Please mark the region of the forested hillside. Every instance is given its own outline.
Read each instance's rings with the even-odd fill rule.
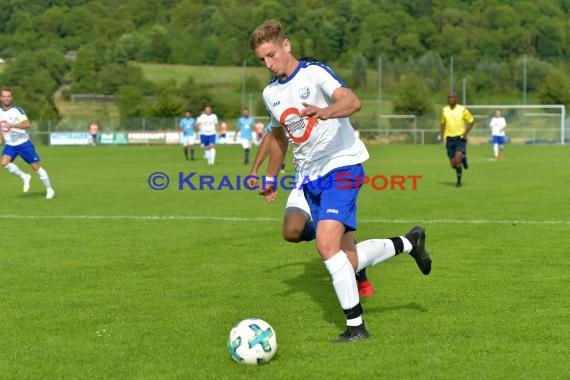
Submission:
[[[176,64],[229,66],[258,65],[247,44],[249,34],[256,25],[268,18],[277,18],[283,22],[298,55],[310,55],[335,67],[353,70],[354,76],[345,79],[355,87],[373,87],[364,74],[366,69],[374,69],[382,57],[387,90],[398,90],[404,74],[415,74],[413,84],[434,93],[448,89],[451,63],[457,80],[468,79],[470,95],[487,92],[502,93],[520,93],[523,87],[546,103],[570,103],[570,83],[567,73],[570,55],[570,0],[483,0],[467,1],[445,0],[259,0],[250,1],[236,0],[205,1],[185,0],[0,0],[0,56],[9,62],[0,79],[25,93],[32,112],[37,117],[52,117],[58,115],[50,96],[66,80],[71,80],[71,93],[103,93],[117,96],[122,115],[126,116],[149,112],[146,107],[133,107],[128,99],[142,99],[146,96],[165,94],[177,97],[181,104],[187,101],[183,92],[194,92],[190,77],[182,88],[168,83],[157,85],[144,80],[141,69],[128,64],[133,61]],[[76,60],[64,59],[64,53],[76,51]],[[215,94],[201,94],[203,102],[215,98]],[[154,109],[154,115],[179,111]],[[523,84],[523,61],[528,79]]]

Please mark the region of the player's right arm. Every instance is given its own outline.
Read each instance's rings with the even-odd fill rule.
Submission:
[[[237,137],[240,132],[240,119],[238,119],[236,126],[236,131],[234,135],[234,142],[237,141]]]
[[[271,133],[266,133],[262,139],[260,144],[250,171],[250,175],[257,175],[259,169],[262,164],[265,160],[269,153],[270,149],[271,142],[274,138]]]
[[[445,139],[445,128],[446,124],[445,115],[443,111],[442,112],[440,118],[440,131],[439,142],[443,142]]]
[[[266,174],[266,184],[265,189],[261,188],[260,191],[260,195],[264,196],[268,202],[274,201],[277,195],[276,189],[269,181],[270,177],[276,180],[289,144],[282,127],[277,128],[272,128],[271,133],[273,139],[270,140],[269,147],[269,162]]]

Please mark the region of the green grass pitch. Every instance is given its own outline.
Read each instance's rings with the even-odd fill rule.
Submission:
[[[0,264],[0,373],[2,378],[67,379],[172,379],[405,378],[456,379],[465,378],[559,379],[568,377],[570,350],[570,257],[568,180],[570,148],[559,146],[506,146],[504,161],[493,161],[490,146],[469,146],[470,169],[465,172],[463,189],[456,189],[443,146],[370,146],[371,158],[365,165],[368,175],[422,175],[415,190],[378,191],[366,186],[359,197],[359,227],[357,233],[359,240],[403,234],[416,224],[425,226],[433,263],[432,275],[422,276],[411,257],[402,255],[367,271],[377,290],[374,297],[362,300],[370,340],[338,346],[330,343],[344,328],[344,320],[327,273],[312,243],[288,244],[280,238],[281,220],[287,191],[282,191],[273,205],[247,190],[195,191],[178,188],[178,173],[235,177],[247,175],[240,146],[218,146],[217,165],[209,168],[204,160],[184,161],[181,147],[39,147],[39,153],[57,191],[56,198],[48,202],[38,176],[33,176],[31,192],[23,195],[20,180],[4,171],[0,172]],[[276,329],[279,347],[276,357],[265,366],[253,367],[233,363],[225,347],[228,334],[235,322],[248,317],[264,318]],[[147,183],[150,173],[164,171],[171,179],[168,189],[154,192]],[[29,171],[20,158],[15,163]]]

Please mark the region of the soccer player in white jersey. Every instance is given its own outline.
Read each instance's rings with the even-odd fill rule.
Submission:
[[[299,160],[294,159],[294,162],[296,171],[294,187],[289,194],[285,207],[282,228],[282,236],[287,242],[296,243],[304,241],[313,241],[316,237],[316,229],[311,217],[311,212],[303,191],[299,186],[301,179]],[[259,169],[269,153],[270,141],[273,138],[271,132],[271,124],[269,124],[262,139],[250,172],[252,179],[248,181],[248,185],[253,188],[259,183],[254,178],[258,176]],[[359,295],[365,297],[369,297],[373,296],[375,291],[373,285],[368,279],[366,273],[366,268],[364,268],[355,273]]]
[[[21,178],[23,182],[23,191],[28,192],[30,188],[31,175],[23,172],[13,163],[16,157],[20,156],[25,162],[29,164],[38,175],[46,190],[46,199],[51,199],[55,196],[55,192],[52,186],[47,171],[40,166],[40,159],[32,143],[26,130],[30,127],[30,123],[23,109],[13,104],[12,105],[13,95],[12,90],[8,86],[1,89],[0,97],[2,102],[2,108],[0,111],[0,127],[2,132],[0,140],[4,139],[5,145],[2,152],[1,165],[11,173]]]
[[[411,253],[424,274],[429,274],[431,267],[431,259],[425,248],[425,230],[420,227],[413,227],[407,234],[387,239],[375,239],[362,242],[357,252],[353,233],[356,229],[356,200],[359,189],[356,177],[365,175],[361,163],[368,159],[368,153],[363,143],[356,138],[348,117],[361,109],[360,99],[326,66],[317,62],[298,61],[291,53],[291,45],[278,21],[268,20],[257,27],[250,37],[250,46],[261,63],[276,76],[263,91],[263,99],[273,124],[267,176],[271,178],[277,174],[288,145],[288,137],[293,141],[294,154],[301,162],[301,175],[312,180],[303,186],[305,197],[310,207],[312,220],[316,225],[316,247],[332,279],[333,286],[345,316],[347,328],[334,342],[339,343],[363,340],[369,337],[362,316],[363,311],[360,301],[354,272],[403,252]],[[277,194],[274,186],[268,185],[260,192],[271,203]],[[352,182],[351,189],[339,185],[341,175],[343,185],[348,181]]]
[[[497,160],[503,158],[504,145],[505,141],[505,131],[507,124],[505,118],[501,116],[501,110],[497,109],[495,112],[495,117],[492,118],[490,122],[490,127],[492,135],[493,149],[494,155]]]
[[[204,113],[199,116],[197,120],[197,127],[200,131],[200,136],[201,142],[204,147],[208,165],[214,165],[215,163],[216,150],[215,148],[217,129],[218,131],[218,118],[216,114],[212,113],[212,109],[211,106],[205,106]]]

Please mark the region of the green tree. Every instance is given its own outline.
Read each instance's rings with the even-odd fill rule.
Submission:
[[[536,41],[536,50],[540,57],[547,59],[553,59],[560,56],[562,51],[562,31],[558,21],[543,17],[538,20],[538,35]]]
[[[121,117],[121,122],[125,129],[132,130],[142,129],[142,121],[147,105],[143,92],[139,87],[128,84],[126,85],[121,85],[115,94],[115,102],[119,110]]]
[[[561,70],[553,69],[546,77],[540,86],[537,94],[542,104],[561,104],[565,105],[567,109],[570,107],[570,79]]]
[[[411,115],[430,115],[434,113],[433,109],[433,105],[431,101],[431,94],[425,82],[416,74],[406,74],[401,80],[396,89],[397,95],[394,101],[394,111],[396,114]]]
[[[77,51],[76,58],[72,66],[72,73],[73,81],[71,85],[71,93],[98,93],[98,77],[99,65],[97,61],[97,55],[95,47],[90,44],[82,47]]]
[[[180,95],[184,102],[185,109],[189,109],[193,111],[197,115],[199,114],[199,110],[203,109],[207,104],[212,104],[213,98],[209,91],[205,88],[196,84],[194,78],[189,75],[182,83],[180,86]]]
[[[367,63],[366,59],[362,53],[358,53],[353,60],[353,66],[352,75],[353,81],[352,86],[355,88],[366,86],[367,82]]]
[[[180,115],[185,109],[185,101],[178,95],[179,93],[175,80],[171,80],[162,82],[158,84],[158,93],[156,101],[150,108],[148,114],[149,116],[161,118],[168,117],[175,117]]]

